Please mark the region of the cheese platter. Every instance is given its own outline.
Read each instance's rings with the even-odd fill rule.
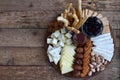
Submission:
[[[115,47],[113,34],[109,22],[107,18],[101,14],[95,11],[87,9],[82,9],[82,1],[80,0],[78,0],[78,8],[76,9],[74,8],[72,3],[69,3],[68,6],[63,13],[60,14],[56,19],[56,20],[53,25],[49,27],[48,31],[47,40],[47,53],[49,60],[49,61],[57,71],[59,71],[60,74],[65,75],[71,77],[76,77],[80,78],[89,77],[94,75],[104,70],[110,62],[111,62],[115,52],[114,47]]]

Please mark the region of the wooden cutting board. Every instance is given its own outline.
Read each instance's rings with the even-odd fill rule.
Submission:
[[[90,11],[91,13],[91,10],[86,9],[83,11],[87,11],[85,10],[89,11],[87,12],[88,14],[88,18],[89,17],[93,15],[99,18],[99,20],[100,18],[103,23],[104,27],[102,33],[102,34],[109,33],[110,32],[113,39],[114,46],[115,44],[115,37],[113,32],[110,26],[109,22],[106,17],[101,14],[100,14],[96,12],[92,11],[93,13],[91,14],[92,13],[89,14]],[[48,29],[47,37],[49,37],[51,34],[52,33],[56,30],[60,29],[61,27],[62,29],[63,24],[61,22],[55,21]],[[55,65],[54,63],[51,63],[52,65],[58,72],[59,73],[62,75],[60,71],[60,69],[59,65]],[[72,74],[72,72],[65,74],[65,76],[72,77],[73,77]],[[94,76],[99,74],[101,72],[103,71],[97,72],[90,77],[94,77]],[[115,46],[114,47],[114,55],[115,55],[116,51]],[[107,67],[107,65],[111,63],[110,62],[106,65],[106,69]],[[85,78],[89,78],[87,75]],[[97,14],[96,15],[96,13],[97,13]],[[59,64],[59,63],[58,62],[58,64]],[[114,56],[113,56],[113,57],[114,57]]]

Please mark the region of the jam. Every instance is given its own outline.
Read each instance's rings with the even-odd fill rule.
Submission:
[[[103,28],[103,24],[101,20],[99,18],[95,17],[89,17],[86,21],[82,26],[81,29],[84,34],[90,37],[94,37],[100,35],[102,32]]]

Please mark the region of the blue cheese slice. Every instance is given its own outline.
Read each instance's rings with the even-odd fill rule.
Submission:
[[[71,38],[72,36],[70,32],[66,33],[65,35],[67,38]]]
[[[58,56],[53,57],[53,60],[56,65],[57,65],[60,59],[60,55],[56,55]]]
[[[49,53],[49,51],[53,49],[54,48],[50,45],[49,45],[47,50],[47,54],[50,62],[53,62],[54,61],[53,58]]]
[[[53,34],[56,38],[60,35],[60,31],[58,30],[53,33]]]
[[[56,38],[53,38],[52,43],[55,47],[56,46],[58,41]]]
[[[62,34],[66,33],[66,31],[64,27],[60,30]]]
[[[49,51],[49,55],[50,54],[54,57],[60,56],[59,55],[61,50],[61,47],[55,47],[57,48],[53,48],[53,49]]]
[[[47,44],[51,44],[52,43],[52,39],[51,38],[47,38]]]

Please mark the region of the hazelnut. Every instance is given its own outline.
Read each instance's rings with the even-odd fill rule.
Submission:
[[[76,50],[77,53],[83,53],[83,48],[82,47],[78,47]]]
[[[74,77],[79,77],[80,75],[80,71],[76,70],[74,70],[72,74],[73,74]]]
[[[74,63],[81,65],[82,64],[82,60],[77,58],[78,59],[75,59]]]
[[[82,70],[82,66],[77,64],[74,64],[73,67],[74,70]]]
[[[75,56],[75,58],[83,58],[83,54],[79,53],[78,52]]]

